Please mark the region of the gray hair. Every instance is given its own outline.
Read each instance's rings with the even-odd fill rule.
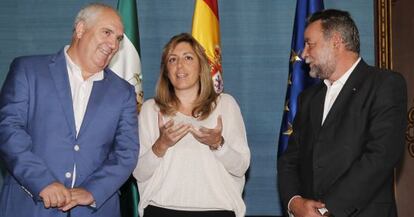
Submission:
[[[76,17],[74,22],[73,27],[75,29],[77,24],[80,22],[85,22],[86,26],[89,27],[95,20],[99,14],[104,9],[108,9],[113,11],[119,15],[117,11],[112,7],[108,5],[101,3],[92,3],[87,5],[79,11]]]
[[[358,54],[360,53],[360,41],[358,29],[355,23],[348,12],[334,9],[325,10],[318,12],[314,13],[308,20],[309,24],[320,20],[325,40],[331,38],[333,32],[338,32],[341,36],[347,50],[354,52]]]

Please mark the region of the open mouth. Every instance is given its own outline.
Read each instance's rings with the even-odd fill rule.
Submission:
[[[99,51],[105,55],[108,56],[111,54],[111,50],[109,49],[100,48]]]
[[[177,73],[176,76],[178,79],[183,79],[187,77],[187,73]]]

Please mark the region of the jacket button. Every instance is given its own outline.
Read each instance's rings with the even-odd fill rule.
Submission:
[[[65,175],[66,178],[71,178],[72,174],[70,172],[66,172]]]
[[[75,151],[79,151],[80,150],[80,146],[79,145],[75,145],[74,148]]]

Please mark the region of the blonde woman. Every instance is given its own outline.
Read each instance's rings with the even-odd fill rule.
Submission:
[[[141,147],[139,163],[134,172],[138,185],[141,197],[139,207],[140,215],[145,217],[158,216],[245,216],[245,205],[242,198],[242,193],[245,182],[245,173],[249,166],[250,156],[243,119],[238,104],[230,94],[216,94],[213,87],[208,60],[202,47],[190,34],[182,33],[171,38],[164,48],[161,61],[160,75],[156,89],[156,97],[145,102],[139,117],[139,132]]]

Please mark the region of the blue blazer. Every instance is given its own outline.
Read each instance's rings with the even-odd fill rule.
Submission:
[[[71,216],[90,217],[88,216],[113,217],[120,216],[118,196],[117,192],[119,188],[128,178],[136,165],[139,149],[135,89],[109,69],[104,69],[104,80],[94,82],[87,109],[77,138],[76,136],[75,125],[71,93],[64,51],[53,55],[33,56],[16,58],[11,64],[9,73],[0,93],[0,154],[8,170],[0,197],[0,217],[20,217],[24,216],[43,217],[66,216],[68,214],[53,208],[45,209],[39,197],[40,190],[55,181],[62,183],[67,187],[71,187],[73,167],[76,163],[76,178],[75,187],[81,187],[91,192],[95,199],[97,207],[81,206],[76,207],[71,210]]]

